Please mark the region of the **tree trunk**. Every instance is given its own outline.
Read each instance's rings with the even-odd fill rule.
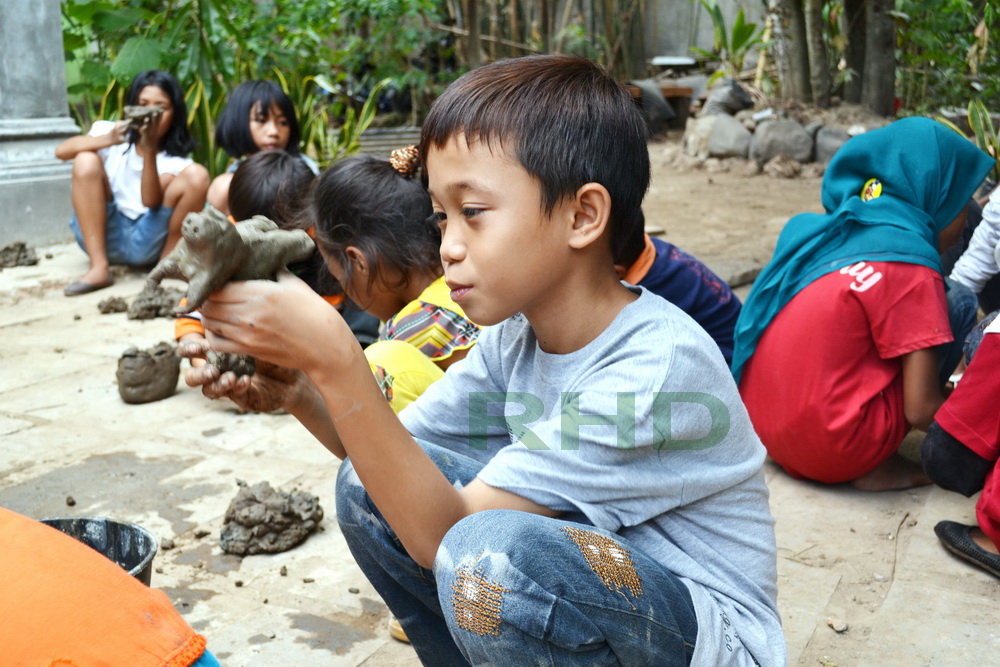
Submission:
[[[865,63],[862,81],[862,105],[874,113],[885,116],[893,116],[895,112],[894,105],[896,60],[895,55],[896,28],[895,23],[889,12],[894,9],[894,0],[868,0],[866,19],[867,27],[867,37],[865,51]]]
[[[823,0],[806,0],[805,22],[807,33],[807,43],[809,63],[809,75],[812,93],[812,101],[821,108],[828,108],[830,103],[831,79],[825,42],[823,32]]]
[[[482,49],[480,23],[479,0],[463,0],[463,10],[466,27],[469,33],[466,45],[466,62],[470,68],[474,68],[479,67],[482,63]]]
[[[809,75],[809,58],[806,42],[805,18],[801,0],[772,0],[775,15],[773,24],[774,38],[772,49],[778,69],[782,100],[810,101],[812,97]]]
[[[844,0],[844,12],[842,16],[841,30],[847,39],[844,55],[846,66],[850,71],[844,85],[844,101],[851,104],[861,104],[862,87],[865,57],[866,31],[866,0]]]

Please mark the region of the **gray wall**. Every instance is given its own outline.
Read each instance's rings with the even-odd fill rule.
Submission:
[[[80,130],[69,116],[68,110],[59,0],[0,0],[0,248],[18,240],[34,245],[66,241],[72,238],[67,225],[71,213],[70,190],[71,165],[54,158],[55,147],[66,138],[78,134]]]
[[[656,55],[693,56],[689,49],[693,45],[710,51],[713,43],[713,26],[706,9],[698,1],[684,0],[647,0],[646,9],[645,39],[648,59]],[[764,4],[759,0],[718,0],[730,32],[738,10],[742,6],[746,21],[757,22],[762,29],[766,17]],[[748,59],[747,65],[754,61],[756,57]]]

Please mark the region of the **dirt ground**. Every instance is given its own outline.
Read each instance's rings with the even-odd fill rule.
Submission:
[[[333,518],[332,486],[338,463],[289,416],[242,414],[225,401],[209,402],[181,382],[172,398],[143,405],[124,405],[118,394],[114,373],[119,355],[132,344],[143,350],[171,337],[173,324],[165,320],[127,320],[124,313],[101,314],[96,304],[112,295],[132,300],[142,290],[142,273],[120,271],[115,285],[105,291],[68,300],[60,289],[86,269],[85,256],[74,244],[37,248],[40,264],[0,270],[0,505],[37,518],[61,516],[111,516],[143,525],[172,546],[156,555],[152,585],[163,590],[225,665],[418,665],[412,649],[387,637],[385,607],[353,563]],[[992,665],[1000,648],[1000,581],[945,554],[931,529],[942,518],[974,523],[973,501],[934,488],[876,494],[795,481],[768,462],[766,471],[778,538],[779,601],[791,665]],[[819,210],[819,176],[790,179],[745,175],[746,165],[738,161],[699,168],[677,167],[677,137],[652,143],[653,184],[645,206],[648,228],[701,259],[745,295],[753,277],[768,259],[781,226],[794,213]],[[226,508],[237,491],[236,478],[252,484],[266,480],[276,489],[300,488],[318,496],[328,512],[321,531],[287,553],[239,558],[222,553],[218,538]]]

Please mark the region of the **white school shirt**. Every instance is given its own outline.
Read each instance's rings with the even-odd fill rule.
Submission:
[[[115,204],[120,212],[134,220],[148,211],[148,207],[143,206],[141,192],[141,178],[144,160],[137,152],[135,145],[126,142],[97,150],[97,153],[103,161]],[[176,175],[194,162],[191,158],[171,155],[161,150],[156,157],[157,170],[160,175],[169,174]],[[95,121],[87,136],[101,136],[110,133],[114,127],[114,121]]]
[[[976,228],[970,240],[969,245],[956,262],[950,275],[952,279],[967,287],[975,294],[979,294],[987,281],[1000,271],[1000,258],[996,257],[1000,244],[1000,189],[996,189],[982,211],[982,220]]]

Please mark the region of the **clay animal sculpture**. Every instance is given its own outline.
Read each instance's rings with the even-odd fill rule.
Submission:
[[[172,278],[186,281],[188,285],[186,306],[180,307],[178,313],[186,313],[199,308],[208,296],[230,280],[275,279],[277,271],[286,264],[308,258],[315,250],[314,242],[304,230],[280,230],[274,222],[263,216],[258,216],[233,224],[222,213],[208,206],[203,212],[189,213],[182,224],[181,239],[170,253],[160,261],[148,275],[144,292],[154,289],[163,279]]]
[[[123,112],[124,119],[129,121],[128,129],[138,129],[144,125],[154,123],[165,110],[159,106],[125,106]]]

